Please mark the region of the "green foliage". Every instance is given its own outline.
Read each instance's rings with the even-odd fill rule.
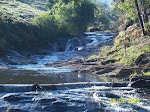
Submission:
[[[75,12],[75,21],[77,29],[77,32],[81,33],[85,31],[86,31],[88,24],[94,20],[94,11],[96,7],[90,0],[85,0],[87,1],[82,1],[76,5],[74,10]]]
[[[132,77],[137,76],[137,72],[135,72],[131,74],[130,73],[130,77]]]
[[[146,71],[148,72],[143,72],[142,74],[138,74],[137,72],[132,73],[130,76],[130,77],[139,76],[150,76],[150,71]]]
[[[52,15],[48,15],[50,14],[47,13],[43,14],[39,16],[37,16],[34,20],[34,24],[40,29],[41,29],[39,33],[38,31],[39,37],[43,37],[41,38],[40,39],[46,42],[47,41],[48,42],[56,38],[57,38],[58,32],[58,28],[56,20],[54,16]]]
[[[53,5],[59,1],[57,0],[48,0],[46,6],[46,8],[51,9],[52,9]]]
[[[19,0],[19,3],[17,0],[12,6],[8,1],[8,3],[5,1],[1,3],[6,3],[4,7],[8,10],[4,10],[0,11],[0,29],[2,29],[0,32],[0,38],[1,46],[0,44],[1,54],[3,54],[9,47],[9,49],[13,49],[17,50],[25,48],[27,49],[32,47],[32,49],[38,49],[39,47],[43,47],[47,46],[49,42],[53,41],[61,37],[69,37],[82,34],[86,31],[87,27],[94,20],[95,4],[91,1],[93,0],[82,0],[75,5],[74,4],[71,0],[48,0],[47,6],[49,10],[47,13],[42,14],[41,13],[43,11],[33,10],[36,12],[33,14],[27,14],[30,16],[35,17],[34,19],[30,19],[26,18],[27,15],[24,15],[24,7],[27,11],[28,12],[33,12],[30,10],[34,9],[34,8],[24,3],[28,2],[24,0]],[[21,9],[20,4],[23,4],[22,8]],[[15,9],[13,10],[9,10],[9,8]],[[36,15],[38,15],[36,14],[40,14],[42,15],[37,16]],[[28,4],[32,5],[32,2]],[[27,10],[29,9],[30,11]],[[16,13],[13,12],[18,12]]]
[[[131,20],[135,20],[136,16],[136,10],[134,0],[125,0],[125,2],[119,4],[118,7],[122,10],[127,14],[127,18],[128,16]]]
[[[150,29],[150,21],[146,23],[145,24],[145,29]]]
[[[106,52],[110,51],[111,47],[110,49],[110,46],[104,46],[101,50],[102,52]]]
[[[56,14],[54,15],[58,24],[58,26],[60,30],[60,32],[66,34],[75,35],[77,33],[76,30],[75,15],[73,12],[74,8],[73,10],[73,5],[72,3],[66,4],[63,3],[58,9],[57,7]]]
[[[110,46],[105,46],[101,48],[101,52],[98,57],[100,58],[105,57],[106,57],[108,52],[112,50],[111,49]]]
[[[88,58],[90,59],[94,59],[98,57],[95,55],[93,55]]]
[[[143,74],[146,76],[150,76],[150,71],[146,72]]]
[[[100,31],[101,30],[105,30],[109,29],[110,22],[112,21],[113,17],[112,16],[109,8],[108,5],[107,5],[104,3],[96,3],[96,8],[95,13],[94,17],[95,15],[94,19],[95,21],[94,22],[94,26],[99,26]]]
[[[96,7],[94,3],[90,0],[85,0],[87,1],[82,0],[76,5],[74,6],[73,2],[70,1],[72,0],[61,0],[58,2],[57,0],[53,2],[49,1],[48,2],[48,3],[52,3],[53,5],[49,7],[50,11],[50,14],[54,16],[57,22],[59,29],[60,32],[71,35],[84,34],[82,33],[86,31],[88,25],[94,20],[94,15],[95,7]]]

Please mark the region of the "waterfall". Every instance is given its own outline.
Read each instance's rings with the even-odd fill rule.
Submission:
[[[82,41],[79,39],[75,37],[76,38],[69,39],[66,45],[66,47],[65,51],[73,51],[79,47],[82,46]]]
[[[52,50],[56,52],[57,50],[58,52],[58,46],[57,42],[54,42],[52,48]]]

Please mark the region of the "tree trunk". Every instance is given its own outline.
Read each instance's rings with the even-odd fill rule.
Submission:
[[[144,28],[143,20],[142,19],[139,8],[138,3],[138,2],[139,1],[135,0],[135,3],[138,14],[139,21],[141,26],[144,37],[146,34]]]

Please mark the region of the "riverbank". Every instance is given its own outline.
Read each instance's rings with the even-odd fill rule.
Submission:
[[[147,86],[148,81],[150,80],[149,75],[144,75],[150,72],[150,52],[149,54],[150,49],[150,37],[148,36],[142,37],[141,32],[136,24],[134,25],[129,27],[126,31],[122,32],[120,32],[118,36],[114,39],[113,43],[110,44],[111,41],[107,40],[109,41],[102,44],[108,47],[104,47],[100,46],[95,49],[101,49],[101,51],[100,52],[96,52],[91,56],[84,58],[77,58],[73,59],[63,62],[54,62],[45,64],[46,67],[58,67],[63,68],[74,69],[75,72],[82,73],[88,73],[94,76],[103,77],[118,77],[122,80],[119,81],[131,81],[132,83],[137,82],[140,84],[136,87],[143,87],[150,88],[145,86],[138,86],[143,84],[142,83],[144,82]],[[140,80],[145,80],[143,81],[142,81]]]

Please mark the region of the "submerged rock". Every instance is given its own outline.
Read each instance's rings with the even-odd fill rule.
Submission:
[[[5,100],[9,102],[18,102],[26,98],[20,96],[22,95],[19,94],[11,94],[9,95],[9,94],[2,97],[4,100]]]
[[[51,99],[40,99],[38,103],[43,104],[47,103],[45,104],[50,103],[51,103],[57,100],[54,98]]]
[[[18,109],[10,109],[6,111],[9,112],[29,112],[24,110]]]

